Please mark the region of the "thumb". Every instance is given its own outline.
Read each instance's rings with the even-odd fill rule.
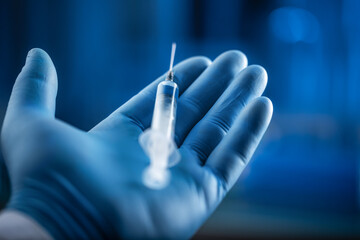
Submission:
[[[4,121],[2,135],[2,139],[6,138],[14,130],[18,129],[27,122],[35,115],[41,115],[47,118],[54,118],[55,110],[55,103],[57,91],[57,76],[55,68],[52,61],[47,53],[40,49],[31,49],[28,54],[25,65],[17,78],[13,87]]]
[[[27,56],[25,65],[17,78],[12,91],[8,107],[7,114],[16,117],[20,117],[23,112],[33,111],[36,112],[41,112],[50,116],[50,117],[54,117],[55,111],[55,102],[57,91],[57,76],[55,68],[52,61],[47,53],[40,49],[34,49],[30,50]]]

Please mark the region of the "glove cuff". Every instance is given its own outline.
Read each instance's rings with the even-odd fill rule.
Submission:
[[[7,208],[16,210],[25,213],[36,221],[48,231],[54,239],[108,239],[114,236],[111,227],[87,198],[72,184],[64,177],[56,173],[52,173],[41,181],[30,179],[26,179],[23,184],[18,190],[14,189],[10,202]]]

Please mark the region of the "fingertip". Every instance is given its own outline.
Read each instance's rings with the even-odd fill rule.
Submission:
[[[208,67],[212,62],[211,59],[207,58],[209,57],[203,56],[195,56],[191,58],[194,61],[198,63],[196,64],[200,64],[199,65]]]
[[[248,61],[246,55],[240,51],[238,50],[228,50],[220,55],[217,59],[220,59],[226,63],[224,64],[233,64],[239,68],[239,69],[243,69],[244,68],[248,65]]]
[[[254,121],[259,124],[267,127],[269,124],[271,120],[273,112],[273,106],[272,101],[268,98],[263,96],[255,99],[253,103],[253,107],[252,108],[254,112],[254,117],[255,115],[258,120],[259,121]]]
[[[42,59],[51,60],[49,54],[48,56],[47,52],[40,48],[33,48],[30,50],[29,51],[27,55],[26,61],[31,60],[37,59],[40,60]]]
[[[55,67],[49,55],[43,50],[38,48],[34,48],[29,51],[27,56],[25,65],[18,76],[15,82],[9,103],[9,112],[13,112],[17,114],[25,109],[40,109],[48,113],[53,117],[55,110],[55,104],[58,84],[57,81],[57,75]],[[27,107],[31,106],[31,108]]]
[[[49,56],[48,55],[45,50],[44,50],[40,48],[35,48],[37,47],[30,49],[28,53],[28,55],[37,54],[41,54],[45,55]]]
[[[270,114],[274,113],[273,112],[273,106],[272,102],[268,97],[262,96],[257,99],[258,103],[262,109]]]
[[[242,70],[239,74],[235,77],[236,79],[233,84],[239,85],[242,89],[248,89],[250,94],[251,92],[252,97],[260,97],[264,91],[266,87],[267,83],[267,75],[266,70],[262,67],[258,65],[251,65]]]
[[[252,75],[253,79],[255,79],[259,81],[264,87],[265,88],[267,84],[268,79],[268,75],[267,72],[264,67],[263,67],[259,65],[251,65],[244,69],[244,71],[246,70]]]
[[[25,65],[22,70],[20,75],[19,76],[20,79],[27,78],[37,78],[35,79],[56,83],[57,81],[57,76],[55,67],[49,55],[43,50],[39,48],[32,48],[28,53],[26,59]]]
[[[196,56],[187,59],[181,62],[174,67],[174,72],[176,81],[179,87],[180,93],[180,94],[184,92],[197,78],[212,62],[209,58],[202,56]]]
[[[208,57],[202,56],[193,56],[195,57],[191,57],[179,63],[175,68],[176,71],[176,68],[181,68],[182,66],[193,65],[191,66],[196,66],[197,68],[204,69],[208,67],[212,62]]]
[[[231,82],[228,80],[231,79],[248,65],[247,60],[246,55],[241,52],[237,50],[231,50],[225,52],[220,55],[214,60],[212,65],[208,68],[209,70],[208,74],[216,74],[218,80],[223,79],[227,82]]]

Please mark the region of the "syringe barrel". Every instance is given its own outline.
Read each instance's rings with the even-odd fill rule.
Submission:
[[[178,87],[176,83],[168,80],[165,80],[158,84],[155,105],[153,115],[152,124],[151,126],[152,130],[155,130],[164,134],[167,138],[172,139],[174,135],[177,101],[179,93]]]

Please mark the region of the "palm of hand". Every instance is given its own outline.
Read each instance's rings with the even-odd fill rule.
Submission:
[[[176,140],[180,148],[181,162],[171,169],[172,178],[170,184],[162,190],[147,189],[142,183],[142,172],[150,162],[138,143],[138,138],[144,129],[150,126],[153,103],[157,84],[162,78],[156,81],[88,132],[84,132],[50,117],[54,112],[56,90],[54,86],[56,74],[50,59],[43,51],[36,50],[32,53],[31,66],[25,67],[14,88],[21,89],[13,92],[2,134],[5,157],[8,166],[14,192],[21,191],[28,186],[27,180],[43,182],[50,172],[64,179],[97,209],[118,236],[133,237],[188,237],[195,232],[222,199],[234,183],[255,149],[271,118],[271,104],[268,99],[259,98],[244,107],[251,100],[261,95],[266,85],[266,74],[262,68],[255,66],[249,67],[239,73],[246,65],[246,58],[238,52],[228,52],[219,57],[209,66],[209,61],[204,58],[192,58],[174,67],[181,94],[178,105],[178,116],[176,128]],[[44,75],[50,75],[39,88],[39,79],[34,83],[37,87],[29,86],[29,82]],[[38,92],[27,95],[21,92],[22,88]],[[25,117],[30,120],[24,123],[20,118]],[[209,86],[209,81],[218,81]],[[38,94],[43,97],[32,99]],[[36,74],[32,71],[44,71]],[[17,142],[15,150],[13,142]]]

